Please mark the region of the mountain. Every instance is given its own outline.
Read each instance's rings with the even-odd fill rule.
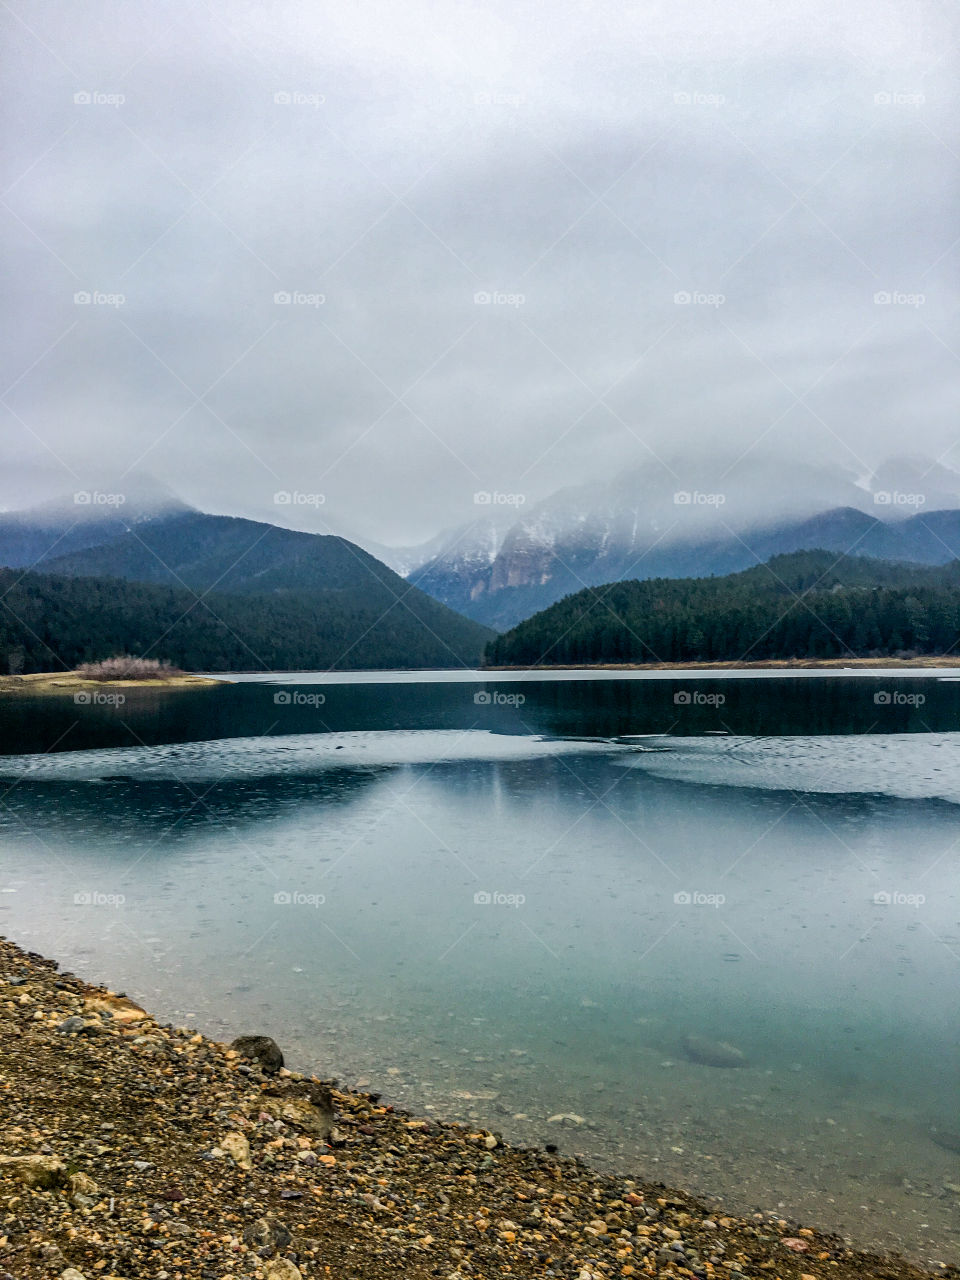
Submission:
[[[518,666],[757,660],[935,654],[951,652],[960,638],[960,560],[935,568],[816,550],[773,557],[768,564],[721,577],[616,582],[571,595],[490,642],[485,659],[490,665]]]
[[[407,582],[368,553],[343,538],[299,532],[236,517],[214,516],[185,509],[141,520],[117,533],[110,523],[98,525],[98,536],[110,533],[104,542],[42,560],[44,575],[26,574],[24,589],[50,609],[50,618],[32,606],[29,611],[52,650],[60,655],[110,645],[137,653],[163,638],[161,655],[183,665],[225,669],[232,664],[241,667],[407,667],[475,665],[491,631],[461,616]],[[84,608],[69,580],[97,578],[95,591],[108,626]],[[34,652],[26,633],[8,617],[8,647]],[[177,609],[191,613],[190,622],[177,623]],[[229,639],[224,639],[214,623],[222,619]],[[166,594],[144,594],[145,587],[166,589]],[[117,606],[103,604],[113,590]],[[139,587],[125,589],[119,580]],[[2,602],[9,614],[12,600]]]
[[[161,517],[185,513],[192,510],[165,487],[148,478],[104,480],[88,488],[79,487],[71,494],[22,510],[0,513],[0,567],[35,567],[48,559],[95,546],[117,536],[130,528]]]
[[[784,468],[748,458],[725,466],[716,462],[650,466],[625,474],[606,485],[586,485],[563,490],[519,515],[506,531],[498,530],[495,544],[473,524],[456,531],[442,550],[410,573],[410,580],[453,608],[492,626],[506,628],[584,586],[634,578],[700,576],[741,570],[777,554],[813,548],[943,564],[960,551],[960,475],[924,458],[893,459],[864,480],[851,472],[810,465]]]
[[[453,613],[401,582],[399,593],[373,575],[353,586],[300,592],[259,593],[211,591],[200,598],[194,590],[109,577],[64,576],[0,569],[0,668],[22,673],[62,669],[124,652],[165,659],[188,670],[307,670],[474,666],[491,632]]]

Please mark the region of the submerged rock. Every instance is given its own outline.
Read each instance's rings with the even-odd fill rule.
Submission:
[[[943,1130],[931,1129],[929,1133],[930,1138],[935,1144],[944,1149],[950,1151],[960,1153],[960,1133]]]
[[[230,1047],[243,1057],[258,1062],[263,1070],[270,1074],[277,1073],[284,1065],[283,1055],[275,1041],[268,1036],[256,1035],[246,1035],[238,1037],[232,1042]]]
[[[726,1041],[716,1041],[694,1035],[689,1035],[682,1041],[682,1049],[688,1059],[699,1064],[720,1068],[737,1068],[749,1065],[746,1056],[740,1049]]]

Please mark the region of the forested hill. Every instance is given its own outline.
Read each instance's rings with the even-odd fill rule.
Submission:
[[[617,582],[604,587],[587,588],[542,611],[489,643],[485,659],[489,665],[572,665],[579,664],[758,660],[947,653],[960,639],[960,561],[940,567],[924,567],[857,557],[837,557],[835,552],[813,551],[776,556],[764,565],[722,577]]]
[[[360,586],[253,594],[213,592],[199,596],[192,590],[104,577],[68,577],[0,569],[0,672],[59,670],[124,652],[165,659],[184,669],[212,671],[476,666],[491,631],[451,611],[397,578],[398,590],[369,576]]]

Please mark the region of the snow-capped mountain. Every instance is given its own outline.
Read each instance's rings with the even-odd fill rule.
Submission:
[[[455,532],[440,548],[406,572],[410,580],[448,605],[490,625],[506,627],[582,587],[626,579],[723,573],[747,567],[778,552],[818,547],[939,562],[952,558],[949,546],[926,528],[926,512],[960,509],[960,474],[924,458],[891,459],[865,479],[843,469],[794,464],[787,467],[748,457],[719,463],[715,460],[665,464],[654,462],[606,483],[564,489],[519,514],[507,528],[480,520]]]

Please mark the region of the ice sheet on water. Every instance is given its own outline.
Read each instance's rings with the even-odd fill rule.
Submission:
[[[712,785],[817,793],[857,793],[880,794],[899,798],[940,799],[960,804],[960,733],[912,733],[855,735],[663,738],[658,741],[667,750],[633,755],[624,763],[663,778]]]
[[[39,781],[97,781],[108,779],[211,781],[284,775],[306,775],[334,768],[378,767],[477,760],[519,760],[562,754],[617,750],[611,744],[553,740],[532,736],[499,735],[485,730],[412,730],[245,737],[183,743],[0,757],[0,777]]]

